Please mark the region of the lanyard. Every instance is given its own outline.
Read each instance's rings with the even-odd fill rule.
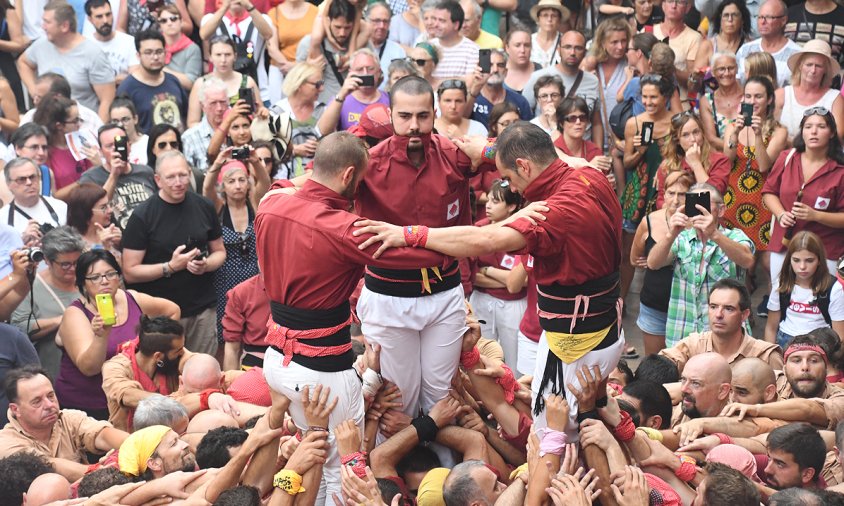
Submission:
[[[29,221],[33,218],[21,209],[12,201],[8,217],[8,225],[14,226],[14,213],[16,212],[20,214]],[[43,196],[41,196],[40,199],[46,207],[50,215],[52,220],[55,222],[56,226],[60,226],[59,218],[57,214],[53,208]]]

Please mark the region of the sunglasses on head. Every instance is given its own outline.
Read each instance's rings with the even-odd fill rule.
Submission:
[[[681,123],[683,119],[688,118],[697,118],[696,114],[691,110],[687,110],[677,114],[671,117],[671,122],[676,128]]]
[[[813,115],[817,115],[826,116],[830,114],[830,111],[826,108],[822,106],[817,106],[808,109],[804,111],[803,116],[806,117]]]
[[[457,89],[465,91],[467,89],[466,84],[464,81],[457,79],[447,79],[442,82],[439,87],[438,92],[453,89]]]

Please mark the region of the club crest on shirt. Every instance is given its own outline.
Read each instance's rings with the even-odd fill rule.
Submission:
[[[534,258],[532,255],[528,255],[527,262],[526,261],[527,268],[533,268],[534,266]]]
[[[502,258],[501,262],[500,263],[501,267],[510,270],[515,266],[515,259],[516,258],[511,255],[507,255],[505,254]]]
[[[831,199],[818,196],[814,206],[815,209],[823,210],[828,209],[831,201]]]
[[[456,199],[455,201],[448,205],[447,210],[447,220],[450,220],[458,216],[460,211],[459,203],[459,199]]]

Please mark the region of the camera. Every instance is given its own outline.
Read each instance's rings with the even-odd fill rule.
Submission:
[[[360,75],[356,76],[360,81],[360,87],[375,87],[375,75]]]
[[[114,139],[114,148],[120,157],[123,162],[128,162],[129,153],[128,146],[128,138],[125,136],[116,136]]]
[[[231,151],[231,158],[235,160],[248,160],[250,156],[250,147],[245,147],[236,148]]]
[[[31,262],[36,263],[41,262],[44,258],[43,252],[40,248],[36,247],[32,247],[30,248],[25,248],[20,251],[24,253]]]
[[[55,226],[49,223],[41,223],[43,224],[39,224],[39,229],[42,234],[43,235],[47,234],[55,228]]]

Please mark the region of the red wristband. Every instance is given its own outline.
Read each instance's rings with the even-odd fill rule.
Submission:
[[[629,413],[621,409],[621,421],[612,431],[615,439],[621,442],[626,442],[632,440],[635,436],[635,432],[636,428]]]
[[[500,385],[504,392],[504,396],[507,403],[512,405],[515,399],[515,392],[519,387],[518,382],[517,382],[511,369],[506,364],[502,364],[503,369],[505,370],[505,374],[503,376],[496,379],[496,383]]]
[[[366,477],[366,452],[357,451],[342,457],[341,460],[341,465],[351,467],[353,472],[362,479]]]
[[[403,227],[404,237],[407,246],[424,248],[427,242],[429,227],[421,225],[415,225]]]
[[[200,410],[204,411],[209,409],[208,401],[211,394],[216,393],[222,393],[220,389],[207,389],[202,391],[199,395],[200,403]]]
[[[476,364],[480,361],[480,355],[479,351],[477,347],[473,347],[472,350],[466,352],[462,352],[460,358],[460,366],[467,370],[473,369]]]
[[[733,439],[728,435],[724,433],[715,433],[711,435],[718,437],[720,444],[733,444]]]
[[[689,457],[683,456],[678,456],[678,459],[680,459],[681,463],[680,467],[674,472],[675,476],[685,482],[689,482],[695,477],[697,470],[694,460]]]

